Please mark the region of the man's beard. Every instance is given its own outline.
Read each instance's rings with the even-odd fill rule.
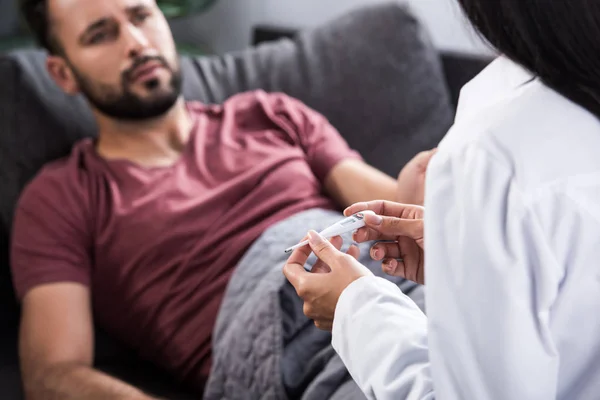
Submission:
[[[159,56],[149,57],[136,58],[131,68],[123,73],[121,79],[121,90],[119,91],[107,86],[99,86],[72,67],[80,89],[91,105],[107,116],[124,121],[138,121],[152,119],[162,116],[173,107],[181,93],[182,77],[179,65],[172,69],[164,58]],[[143,83],[149,93],[148,98],[142,98],[130,90],[131,78],[133,70],[149,61],[159,62],[165,68],[171,72],[171,78],[166,89],[162,88],[159,80],[154,78]]]

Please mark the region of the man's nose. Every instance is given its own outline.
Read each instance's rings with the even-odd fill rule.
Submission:
[[[144,53],[144,50],[149,46],[149,42],[142,30],[132,24],[128,24],[123,31],[123,35],[125,36],[126,45],[125,49],[127,58],[128,57],[134,58]]]

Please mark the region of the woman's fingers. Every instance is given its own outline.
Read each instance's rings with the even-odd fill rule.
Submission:
[[[367,227],[362,227],[357,230],[353,235],[353,240],[358,243],[362,243],[370,241],[389,240],[395,240],[394,236],[385,235],[378,231],[374,229]]]
[[[366,214],[365,217],[365,222],[368,228],[377,232],[379,237],[394,237],[405,236],[415,240],[423,240],[423,219],[407,219]],[[369,236],[373,236],[371,233]]]
[[[354,245],[351,245],[348,250],[347,253],[349,255],[353,257],[354,259],[358,260],[358,259],[360,255],[360,251],[358,247]]]
[[[379,260],[382,256],[382,271],[389,275],[401,277],[424,285],[424,266],[423,251],[415,241],[407,237],[399,237],[397,243],[383,243],[375,245],[371,250],[371,254],[374,259]],[[375,254],[377,258],[373,257]]]
[[[406,269],[404,263],[402,259],[391,258],[387,258],[382,261],[382,268],[383,272],[391,276],[395,276],[405,278]]]
[[[392,258],[394,259],[401,258],[400,248],[397,242],[391,242],[387,243],[377,243],[371,247],[370,254],[372,259],[378,261],[385,259]]]
[[[414,240],[406,237],[403,237],[399,239],[398,244],[403,262],[404,272],[403,277],[414,282],[423,282],[423,267],[422,252]]]
[[[423,207],[416,205],[399,203],[385,200],[375,200],[375,201],[355,203],[344,210],[344,215],[349,216],[365,210],[370,210],[379,215],[402,218],[422,218]]]

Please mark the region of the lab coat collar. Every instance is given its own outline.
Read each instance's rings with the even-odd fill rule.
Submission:
[[[469,118],[478,114],[485,109],[501,101],[507,97],[512,95],[516,90],[525,84],[535,79],[533,74],[511,60],[504,56],[500,56],[491,63],[477,76],[462,89],[456,115],[456,122]]]

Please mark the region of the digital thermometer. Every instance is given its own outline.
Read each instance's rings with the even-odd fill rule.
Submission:
[[[339,236],[345,233],[353,231],[365,226],[364,218],[364,214],[371,214],[376,215],[372,210],[366,210],[359,213],[355,214],[340,221],[332,225],[320,232],[320,235],[328,239],[332,237]],[[289,253],[298,248],[309,244],[308,239],[291,247],[285,250],[285,253]]]

